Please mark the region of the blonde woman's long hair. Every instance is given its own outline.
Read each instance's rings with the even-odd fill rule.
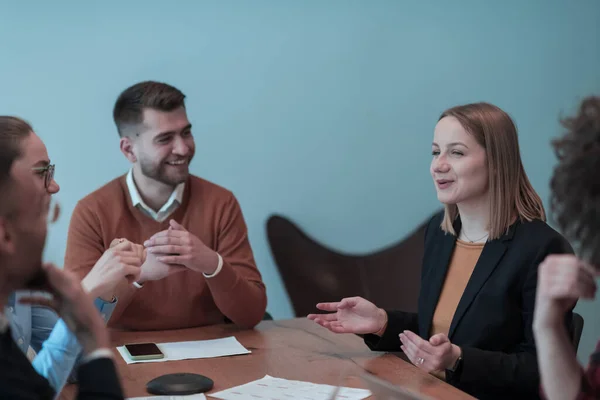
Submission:
[[[506,232],[516,217],[523,221],[531,221],[537,219],[545,221],[546,217],[542,200],[533,188],[525,172],[521,159],[516,126],[508,114],[496,106],[488,103],[474,103],[451,108],[443,112],[438,121],[446,117],[455,117],[465,130],[474,137],[479,144],[485,149],[488,166],[488,177],[490,196],[489,240],[499,239]],[[453,227],[453,223],[459,215],[457,204],[446,204],[444,218],[440,227],[446,232],[457,235]]]

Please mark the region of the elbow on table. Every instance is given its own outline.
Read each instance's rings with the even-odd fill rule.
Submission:
[[[247,309],[238,319],[238,321],[234,321],[236,325],[242,328],[247,329],[253,329],[257,325],[264,319],[266,311],[267,302],[266,295],[251,309]]]

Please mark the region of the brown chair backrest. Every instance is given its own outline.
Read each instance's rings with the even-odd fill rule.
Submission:
[[[267,235],[271,251],[293,306],[296,317],[301,317],[316,311],[315,305],[319,302],[337,301],[345,297],[360,296],[369,300],[381,307],[409,311],[417,311],[417,301],[420,285],[420,275],[424,243],[424,230],[429,218],[404,239],[397,243],[384,249],[368,254],[343,254],[328,248],[312,239],[291,221],[282,216],[274,215],[267,219]]]

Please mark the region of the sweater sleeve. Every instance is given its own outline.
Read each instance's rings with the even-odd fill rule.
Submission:
[[[213,296],[215,303],[221,312],[234,323],[239,326],[247,328],[252,328],[262,320],[267,306],[266,289],[254,260],[248,237],[247,227],[243,217],[241,209],[235,198],[232,194],[226,203],[225,208],[218,222],[217,243],[217,251],[222,257],[224,261],[222,269],[219,274],[211,278],[205,278]]]
[[[105,250],[100,221],[97,216],[91,208],[80,201],[76,206],[72,215],[68,232],[67,244],[65,258],[64,268],[75,273],[81,281],[92,269],[96,263],[102,256]],[[117,319],[131,301],[135,293],[136,288],[126,282],[116,287],[113,295],[119,299],[118,305],[113,315],[105,318],[107,321],[111,318]]]
[[[72,215],[69,227],[65,257],[64,268],[75,273],[81,281],[88,274],[97,261],[105,251],[102,239],[100,223],[97,217],[90,208],[80,202],[78,202]]]
[[[368,334],[363,337],[364,341],[371,350],[379,351],[401,352],[399,334],[405,330],[409,330],[414,332],[418,332],[418,313],[386,310],[388,317],[388,322],[383,335],[380,337],[374,334]]]

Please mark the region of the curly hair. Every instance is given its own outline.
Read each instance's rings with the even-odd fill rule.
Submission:
[[[553,141],[553,146],[559,162],[555,168],[551,182],[551,209],[554,219],[563,233],[578,251],[583,259],[600,269],[600,97],[593,96],[583,99],[576,116],[563,119],[562,124],[567,130],[563,137]]]

